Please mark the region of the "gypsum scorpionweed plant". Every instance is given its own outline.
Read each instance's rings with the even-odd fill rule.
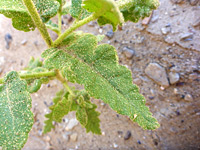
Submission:
[[[156,0],[120,0],[116,1],[112,0],[71,0],[70,4],[64,0],[0,0],[0,13],[11,19],[14,28],[27,32],[33,30],[37,27],[49,48],[42,53],[45,62],[38,61],[40,59],[31,59],[25,71],[20,72],[12,71],[8,73],[4,78],[0,79],[0,147],[3,149],[21,149],[26,142],[34,121],[31,109],[31,98],[30,94],[38,91],[42,84],[46,84],[51,80],[57,79],[62,82],[63,88],[58,92],[53,100],[54,104],[48,108],[52,111],[46,117],[43,133],[50,132],[54,126],[54,122],[61,122],[63,117],[71,111],[76,111],[76,116],[81,125],[86,128],[86,132],[91,132],[97,134],[101,134],[100,123],[99,117],[100,113],[95,110],[98,107],[90,101],[90,97],[102,100],[118,113],[130,117],[130,119],[137,123],[144,129],[155,129],[159,127],[159,124],[145,105],[145,98],[139,93],[139,89],[136,85],[132,84],[132,79],[131,72],[124,66],[119,65],[115,48],[111,45],[105,44],[97,45],[102,38],[101,36],[97,36],[87,33],[74,32],[76,29],[85,24],[97,19],[99,25],[111,24],[114,31],[118,25],[121,25],[127,21],[137,22],[141,18],[149,16],[152,10],[157,8],[160,3]],[[63,34],[61,31],[61,16],[69,14],[76,19],[73,24]],[[68,86],[68,82],[77,83],[84,86],[85,90],[77,90]],[[48,28],[54,31],[59,35],[57,39],[53,42],[46,28]],[[49,19],[58,14],[58,25],[54,23]]]

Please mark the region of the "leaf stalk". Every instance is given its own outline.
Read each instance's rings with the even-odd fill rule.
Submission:
[[[37,73],[23,74],[19,74],[20,78],[23,79],[32,79],[44,77],[55,77],[56,76],[56,72],[54,71],[50,71],[48,72],[41,72]],[[2,78],[0,78],[0,84],[3,84],[4,83],[4,79]]]
[[[84,19],[77,22],[76,22],[62,34],[54,41],[53,46],[53,47],[57,47],[65,38],[66,37],[75,30],[85,24],[89,23],[89,22],[97,19],[99,17],[94,14],[93,14],[88,17]]]
[[[71,95],[75,96],[74,92],[72,91],[67,82],[67,81],[62,75],[59,70],[56,70],[56,76],[59,81],[61,81],[63,85],[68,91]]]
[[[53,42],[49,34],[45,25],[42,21],[33,2],[32,0],[23,0],[23,4],[24,3],[26,7],[29,12],[30,15],[36,26],[40,32],[44,40],[48,46],[49,47],[51,47]]]

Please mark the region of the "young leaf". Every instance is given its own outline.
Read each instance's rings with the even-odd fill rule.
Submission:
[[[30,95],[27,90],[27,84],[25,80],[21,80],[16,71],[15,73],[14,71],[7,74],[4,80],[4,84],[0,86],[0,146],[4,149],[21,149],[27,141],[28,135],[32,127],[33,123],[33,114],[31,111],[32,104]]]
[[[46,26],[46,27],[50,29],[58,34],[59,34],[59,30],[58,25],[54,23],[50,20],[45,24]]]
[[[59,122],[61,122],[63,117],[68,114],[71,109],[72,101],[72,97],[70,97],[69,93],[64,93],[63,89],[62,91],[61,91],[57,93],[55,98],[53,99],[54,105],[50,106],[51,113],[45,115],[46,119],[47,118],[49,119],[45,121],[45,124],[43,132],[44,133],[50,132],[53,127],[54,129],[54,126],[52,122],[54,121]]]
[[[82,6],[82,0],[72,0],[71,3],[70,9],[69,12],[71,15],[73,17],[79,20],[81,20],[85,18],[91,14],[92,13],[87,12],[84,8],[82,8],[81,4]]]
[[[130,71],[124,66],[119,65],[117,55],[114,47],[107,44],[97,45],[97,40],[95,36],[90,34],[76,35],[78,34],[73,34],[66,38],[65,43],[67,46],[58,48],[52,48],[45,51],[42,55],[45,59],[44,64],[47,68],[52,69],[58,69],[63,71],[63,75],[71,82],[75,82],[84,85],[86,91],[88,91],[89,95],[97,99],[102,99],[104,102],[109,104],[111,108],[120,114],[129,116],[132,120],[138,123],[142,128],[147,129],[155,129],[159,127],[159,125],[156,119],[152,117],[148,107],[145,106],[145,99],[139,92],[139,88],[135,85],[132,84],[132,76]]]
[[[80,94],[82,94],[79,98],[80,100],[78,101],[82,103],[78,105],[80,105],[77,109],[76,116],[77,120],[81,123],[82,127],[83,125],[86,129],[86,133],[91,132],[95,134],[101,134],[100,123],[100,119],[98,118],[100,114],[100,113],[94,110],[98,107],[96,105],[91,103],[89,95],[84,91],[80,91],[83,92]]]
[[[28,65],[25,69],[25,71],[23,71],[20,73],[24,75],[34,73],[44,72],[49,71],[46,68],[42,67],[43,65],[42,61],[39,60],[39,58],[35,59],[36,58],[32,57],[31,58]],[[26,80],[28,84],[28,89],[29,93],[34,93],[38,91],[41,87],[42,84],[47,84],[49,82],[50,78],[46,77],[41,77],[43,78],[35,79],[26,79]]]
[[[87,116],[88,118],[87,125],[85,126],[87,134],[89,132],[93,132],[92,133],[101,135],[100,122],[100,121],[99,117],[100,113],[94,110],[98,107],[96,105],[91,103],[93,106],[93,108],[91,109],[86,109]]]
[[[42,61],[41,62],[39,58],[34,59],[36,58],[32,57],[31,58],[28,64],[28,66],[24,69],[27,70],[32,70],[38,67],[42,67],[43,64]]]
[[[83,8],[84,8],[90,12],[94,12],[97,17],[98,15],[98,22],[100,25],[111,24],[113,26],[113,30],[115,31],[118,24],[122,24],[124,20],[123,17],[123,16],[120,11],[114,0],[83,0]]]
[[[117,4],[120,9],[120,10],[123,14],[125,21],[129,21],[136,22],[141,18],[148,17],[151,13],[152,10],[157,8],[159,5],[159,0],[118,0],[117,3]]]
[[[76,112],[76,117],[78,121],[79,121],[81,125],[85,127],[86,126],[88,122],[88,118],[87,113],[85,108],[79,107],[78,108]]]
[[[27,32],[35,29],[36,26],[35,25],[31,18],[31,17],[28,12],[22,1],[23,0],[0,0],[0,13],[6,16],[7,17],[12,19],[12,23],[14,28]],[[33,0],[40,15],[43,21],[46,22],[52,17],[56,15],[59,8],[59,4],[57,1],[51,0]]]

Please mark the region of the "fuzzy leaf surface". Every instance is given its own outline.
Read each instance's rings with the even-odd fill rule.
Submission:
[[[25,69],[25,71],[23,71],[20,73],[24,75],[29,74],[43,72],[49,71],[47,69],[43,67],[43,65],[42,60],[41,62],[39,58],[34,59],[36,58],[32,57],[31,58],[28,64],[28,65]],[[49,82],[50,78],[46,77],[41,77],[43,78],[35,79],[26,79],[26,80],[28,84],[28,89],[29,93],[34,93],[38,91],[41,87],[42,84],[47,84]]]
[[[33,114],[30,110],[32,106],[31,97],[28,91],[27,90],[27,84],[25,80],[21,80],[19,77],[18,73],[13,71],[13,72],[8,73],[4,79],[4,84],[0,86],[0,139],[0,146],[4,149],[21,149],[27,141],[28,135],[32,127],[33,123]]]
[[[0,13],[6,16],[7,17],[12,19],[12,24],[15,29],[20,30],[27,32],[35,29],[36,26],[35,25],[31,18],[31,17],[28,12],[22,1],[23,0],[0,0]],[[34,3],[43,21],[43,22],[47,22],[50,18],[56,15],[59,8],[59,2],[58,2],[54,0],[33,0]]]
[[[63,117],[68,114],[71,109],[72,101],[72,99],[70,97],[68,92],[65,93],[63,90],[57,93],[55,98],[53,100],[54,104],[51,106],[50,107],[51,113],[45,115],[45,116],[47,119],[45,122],[45,124],[43,132],[44,133],[50,132],[52,128],[55,128],[53,124],[53,121],[60,122],[61,122]]]
[[[59,29],[58,25],[54,23],[50,20],[44,25],[47,25],[45,26],[58,34],[59,33]]]
[[[124,66],[119,65],[117,56],[116,51],[114,47],[107,44],[97,45],[97,39],[94,35],[88,34],[72,34],[64,40],[63,47],[47,49],[42,55],[43,58],[45,58],[44,65],[49,69],[57,69],[62,70],[63,74],[70,82],[77,83],[84,85],[85,89],[91,97],[98,99],[102,99],[105,103],[109,104],[111,108],[120,114],[129,116],[132,120],[138,123],[142,128],[147,129],[155,129],[159,127],[157,120],[153,117],[147,106],[145,106],[145,99],[139,92],[139,88],[135,85],[132,84],[132,76],[130,71]]]
[[[68,7],[70,7],[69,12],[71,15],[73,17],[79,20],[81,20],[85,18],[91,14],[92,13],[89,13],[86,9],[82,8],[81,4],[82,6],[82,0],[71,0],[71,5]]]
[[[90,97],[87,92],[83,90],[83,91],[80,92],[81,94],[77,100],[77,103],[75,104],[79,105],[76,107],[76,117],[78,121],[79,121],[82,126],[86,128],[86,133],[91,132],[95,134],[99,134],[100,136],[101,132],[100,125],[100,121],[99,116],[101,114],[97,111],[96,110],[97,106],[90,101]]]
[[[114,0],[83,0],[83,8],[84,8],[90,12],[94,12],[97,17],[98,15],[98,21],[99,25],[111,24],[113,27],[114,32],[116,30],[116,26],[123,23],[124,21],[123,16],[120,11]]]
[[[118,6],[124,17],[125,21],[139,22],[137,21],[141,18],[143,18],[148,17],[151,13],[153,9],[156,9],[159,5],[159,0],[118,0],[117,3]]]

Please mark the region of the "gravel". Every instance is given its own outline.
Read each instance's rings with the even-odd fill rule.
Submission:
[[[157,63],[152,63],[148,64],[148,65],[145,70],[146,75],[158,84],[166,88],[167,87],[169,86],[169,83],[166,72],[164,67],[163,67]]]
[[[127,131],[124,137],[124,140],[129,140],[132,134],[131,135],[131,131]]]

